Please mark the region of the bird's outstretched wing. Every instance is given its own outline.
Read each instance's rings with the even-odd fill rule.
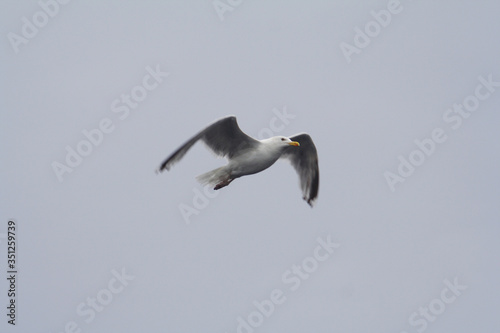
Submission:
[[[303,194],[303,198],[312,208],[314,201],[318,196],[319,184],[319,171],[317,150],[311,138],[308,134],[303,133],[289,137],[290,140],[299,142],[300,146],[296,147],[287,147],[285,151],[281,156],[285,158],[289,158],[293,166],[299,175],[300,181],[300,186]]]
[[[234,116],[228,116],[217,121],[205,128],[185,143],[173,153],[162,163],[158,169],[158,173],[164,170],[168,170],[185,155],[190,148],[200,139],[212,150],[218,155],[230,158],[234,157],[248,148],[252,148],[259,144],[259,142],[241,131]]]

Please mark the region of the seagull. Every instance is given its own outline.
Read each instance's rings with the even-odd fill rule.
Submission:
[[[218,190],[229,185],[234,179],[260,172],[268,168],[281,158],[288,158],[299,176],[303,199],[312,207],[318,195],[319,183],[319,172],[317,151],[312,139],[307,133],[301,133],[290,137],[280,136],[275,136],[267,139],[259,140],[253,138],[244,133],[239,127],[235,116],[227,116],[211,124],[190,139],[168,157],[164,161],[157,170],[157,174],[169,169],[185,155],[190,148],[201,139],[215,154],[228,158],[228,164],[196,177],[200,183],[214,185],[214,190]]]

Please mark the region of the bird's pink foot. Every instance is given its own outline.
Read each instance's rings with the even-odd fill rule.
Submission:
[[[234,179],[227,179],[223,181],[222,181],[215,185],[214,190],[217,190],[224,187],[229,185],[233,180]]]

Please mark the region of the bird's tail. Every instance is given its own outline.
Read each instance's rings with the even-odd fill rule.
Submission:
[[[225,167],[220,167],[218,168],[198,176],[196,178],[199,182],[205,185],[205,184],[209,184],[213,185],[221,182],[228,179],[231,175],[226,171]]]

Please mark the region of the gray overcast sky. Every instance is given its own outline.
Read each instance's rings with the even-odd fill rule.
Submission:
[[[23,1],[0,2],[1,32],[0,150],[2,157],[0,227],[0,332],[408,332],[492,332],[500,326],[499,206],[500,47],[498,41],[500,3],[496,1],[307,1],[72,1],[66,4],[55,0]],[[319,198],[313,210],[302,200],[296,173],[288,163],[281,161],[260,174],[241,178],[216,193],[197,184],[195,176],[224,164],[198,143],[171,171],[157,176],[154,171],[165,157],[210,122],[229,114],[237,115],[241,129],[254,137],[309,132],[318,148],[321,174]],[[8,296],[7,228],[9,219],[16,223],[16,296]],[[8,306],[15,301],[15,326],[8,323]]]

